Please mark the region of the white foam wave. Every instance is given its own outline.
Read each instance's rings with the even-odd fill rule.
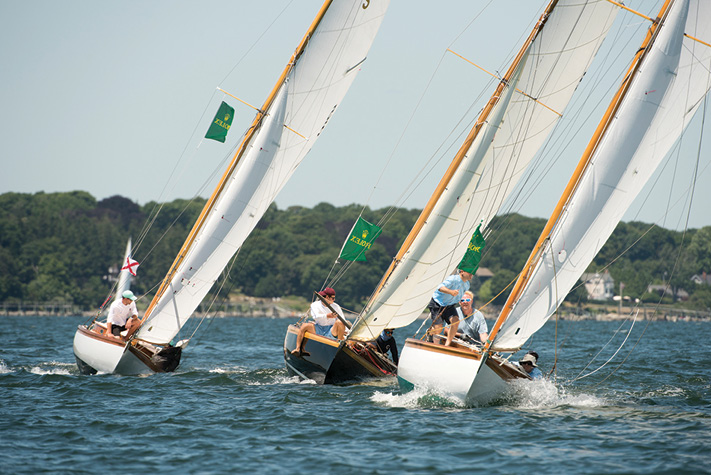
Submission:
[[[6,374],[11,373],[14,371],[8,367],[3,360],[0,360],[0,374]]]
[[[46,375],[68,375],[72,374],[71,370],[75,366],[71,364],[62,363],[54,361],[46,364],[50,367],[48,368],[39,366],[35,366],[30,369],[31,374]]]
[[[242,374],[248,371],[244,368],[239,366],[235,366],[231,367],[219,367],[208,370],[209,373],[224,374]]]
[[[509,383],[509,391],[504,399],[518,408],[527,409],[533,409],[552,408],[560,406],[587,407],[598,407],[607,404],[605,400],[593,395],[584,393],[574,393],[563,387],[558,386],[551,381],[546,379],[532,381],[522,380],[516,381]]]
[[[465,407],[458,399],[451,396],[431,389],[416,388],[408,392],[400,394],[394,393],[388,393],[376,391],[370,398],[373,402],[384,405],[388,407],[403,408],[410,408]]]

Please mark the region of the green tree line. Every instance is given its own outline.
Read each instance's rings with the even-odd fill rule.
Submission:
[[[136,293],[151,295],[166,273],[205,203],[202,199],[140,205],[119,195],[98,201],[88,193],[78,191],[69,193],[0,194],[0,302],[64,302],[90,309],[97,308],[109,296],[112,286],[107,269],[120,265],[128,237],[139,243],[133,255],[141,264],[132,287]],[[340,303],[349,308],[360,309],[376,286],[419,214],[417,209],[370,209],[355,205],[338,207],[323,202],[312,208],[295,206],[280,210],[273,203],[225,273],[226,281],[221,290],[225,297],[237,292],[256,297],[302,296],[310,300],[313,292],[321,288],[328,277],[336,275],[342,263],[334,266],[343,242],[358,216],[376,224],[387,215],[383,232],[367,255],[367,262],[354,263],[337,282]],[[687,306],[704,310],[711,306],[711,285],[698,286],[689,280],[691,276],[711,269],[711,227],[683,232],[672,231],[638,222],[621,223],[588,270],[594,272],[607,269],[615,280],[625,282],[625,295],[652,301],[659,296],[647,294],[647,284],[668,281],[674,290],[685,289],[689,295]],[[504,302],[510,284],[522,267],[544,224],[544,220],[512,214],[498,217],[492,221],[481,265],[491,270],[495,276],[485,282],[474,281],[480,299],[496,298],[495,303]],[[569,301],[584,301],[585,293],[581,286],[569,295]]]

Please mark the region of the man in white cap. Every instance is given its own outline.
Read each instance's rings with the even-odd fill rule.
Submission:
[[[127,340],[138,328],[139,322],[135,302],[136,298],[132,291],[127,290],[122,293],[122,298],[115,300],[111,305],[107,317],[107,335],[111,335],[122,338],[121,333],[127,329],[127,334],[123,338]]]
[[[537,361],[538,357],[537,353],[533,351],[529,351],[518,363],[521,368],[533,379],[539,379],[543,378],[542,372],[538,369],[537,365]]]

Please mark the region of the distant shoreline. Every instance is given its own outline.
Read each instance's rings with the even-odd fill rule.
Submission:
[[[260,306],[248,312],[235,312],[219,311],[208,314],[201,312],[196,313],[195,317],[200,318],[204,317],[213,318],[255,318],[298,319],[304,314],[298,311],[277,306],[267,307]],[[89,319],[97,315],[97,311],[82,311],[66,308],[40,309],[35,307],[12,311],[0,307],[0,317],[32,317],[36,316],[59,317],[83,317]],[[648,309],[644,313],[641,308],[637,320],[680,322],[711,322],[711,315],[707,313],[680,310],[673,312],[667,310],[654,312]],[[562,313],[558,318],[563,321],[620,321],[632,318],[629,308],[620,314],[616,312],[598,313],[586,313],[578,314],[571,312]],[[492,322],[495,318],[495,313],[485,312],[485,319]],[[418,318],[422,320],[428,318],[428,314],[424,313]],[[106,318],[103,313],[101,318]]]

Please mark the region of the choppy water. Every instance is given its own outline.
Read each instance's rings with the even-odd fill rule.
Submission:
[[[396,384],[384,383],[322,387],[287,376],[280,347],[289,321],[270,319],[213,319],[187,350],[177,373],[137,377],[107,375],[83,376],[77,372],[71,350],[73,334],[81,318],[53,317],[0,317],[0,473],[141,473],[175,471],[182,473],[287,473],[312,472],[385,473],[471,473],[477,471],[501,473],[709,473],[711,441],[711,323],[652,323],[623,366],[610,375],[634,345],[646,322],[637,323],[627,343],[613,362],[591,377],[571,382],[612,335],[616,337],[587,371],[597,368],[617,349],[629,326],[608,322],[563,322],[558,326],[559,358],[557,380],[517,384],[502,402],[484,407],[460,407],[442,395],[418,393],[401,394]],[[554,357],[554,325],[548,324],[534,341],[543,371],[551,370]],[[396,331],[399,344],[415,330],[411,328]]]

